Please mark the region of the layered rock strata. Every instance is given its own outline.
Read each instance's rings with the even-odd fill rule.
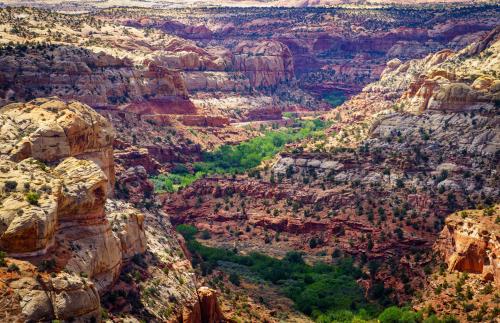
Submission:
[[[220,312],[203,312],[197,295],[194,276],[190,264],[185,258],[176,236],[165,214],[154,215],[147,211],[142,211],[126,203],[110,199],[114,185],[114,166],[112,146],[114,139],[114,131],[106,119],[87,106],[76,102],[66,103],[57,99],[39,99],[23,104],[8,105],[0,111],[0,139],[2,148],[0,162],[0,187],[2,191],[0,198],[0,248],[7,253],[6,261],[0,264],[0,269],[2,302],[9,302],[8,309],[0,314],[1,318],[27,321],[54,320],[97,321],[101,319],[100,300],[118,287],[121,291],[122,279],[131,263],[136,264],[144,274],[141,283],[145,289],[152,288],[160,289],[159,294],[142,293],[137,299],[147,304],[147,317],[165,320],[178,316],[185,322],[201,322],[202,315],[217,316]],[[132,192],[137,182],[142,181],[152,189],[143,167],[143,172],[123,174],[119,181]],[[215,310],[214,303],[209,303],[206,310]],[[134,284],[127,280],[126,288],[133,289]],[[142,317],[146,314],[131,312]],[[143,201],[141,196],[136,202]]]

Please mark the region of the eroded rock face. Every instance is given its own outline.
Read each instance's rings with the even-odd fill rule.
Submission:
[[[144,303],[151,318],[165,320],[181,318],[185,322],[202,322],[202,314],[210,318],[217,318],[220,313],[212,296],[204,294],[206,313],[201,310],[201,304],[197,294],[193,269],[185,256],[166,215],[142,211],[123,201],[109,199],[114,171],[113,159],[105,159],[100,152],[106,151],[112,156],[113,129],[105,119],[87,106],[74,102],[67,104],[59,100],[40,99],[24,104],[12,104],[0,111],[0,117],[3,122],[0,134],[0,142],[5,143],[0,160],[0,248],[8,253],[7,262],[16,264],[20,269],[7,271],[0,263],[0,295],[6,295],[5,301],[9,311],[0,313],[0,318],[16,318],[21,321],[73,320],[79,322],[100,321],[100,296],[119,290],[130,296],[126,303],[130,305],[132,298]],[[120,175],[118,187],[136,197],[135,204],[145,203],[147,189],[151,195],[153,187],[143,166],[132,167]],[[130,274],[130,268],[139,271],[141,288],[150,292],[141,293],[134,282],[123,278]],[[40,161],[38,153],[48,158]]]
[[[448,265],[448,270],[478,274],[486,281],[494,281],[495,285],[500,286],[500,225],[495,222],[495,218],[500,215],[499,207],[497,206],[492,209],[492,214],[485,215],[487,211],[468,210],[459,212],[451,215],[446,219],[446,224],[437,241],[434,248],[441,253],[445,261]]]
[[[411,276],[409,284],[416,289],[425,279],[424,268],[431,258],[430,250],[442,229],[446,217],[455,210],[475,205],[488,204],[498,199],[496,167],[500,145],[497,109],[492,101],[483,102],[454,90],[442,97],[437,94],[449,84],[463,83],[474,92],[489,89],[480,95],[493,95],[491,88],[495,84],[497,64],[491,64],[498,57],[497,40],[484,47],[482,51],[462,59],[463,52],[442,51],[422,59],[404,63],[399,60],[390,61],[380,81],[367,86],[361,93],[330,113],[333,125],[325,140],[312,140],[288,146],[276,159],[269,169],[265,163],[254,177],[241,176],[231,179],[214,176],[201,179],[188,187],[166,197],[165,208],[177,223],[189,223],[210,232],[213,245],[247,251],[257,250],[280,257],[288,250],[302,250],[313,259],[329,261],[334,251],[380,260],[383,265],[376,278],[394,289],[394,297],[403,302],[409,299],[402,282]],[[424,94],[426,81],[444,79],[437,88]],[[485,247],[477,243],[468,252],[475,256],[484,253]],[[458,266],[477,268],[468,260],[460,260]],[[420,91],[422,100],[411,104],[410,100]],[[417,108],[426,99],[425,108]],[[437,105],[429,105],[431,98]],[[407,273],[406,277],[394,272]],[[371,283],[365,281],[368,290]]]
[[[130,315],[141,314],[147,310],[149,320],[158,320],[170,322],[197,323],[201,322],[201,308],[196,289],[195,275],[190,262],[185,257],[174,229],[170,223],[168,216],[162,212],[139,212],[129,204],[123,201],[113,200],[108,202],[106,207],[113,232],[121,241],[125,255],[133,258],[125,264],[119,278],[113,286],[102,298],[103,304],[111,313],[129,313]],[[147,250],[143,255],[136,253],[144,248],[147,238]],[[140,229],[142,225],[144,232],[138,235],[132,234]]]
[[[0,160],[0,181],[3,193],[1,198],[0,215],[1,222],[0,229],[0,248],[10,253],[17,254],[44,254],[53,243],[58,217],[58,202],[61,190],[61,182],[36,160],[29,158],[17,163],[5,160]],[[28,201],[28,196],[32,197]]]
[[[135,68],[133,62],[127,58],[122,59],[101,52],[95,53],[89,50],[70,46],[55,46],[29,50],[22,56],[0,56],[0,83],[8,84],[5,89],[0,90],[0,106],[15,100],[23,100],[27,98],[46,96],[58,96],[68,99],[75,99],[93,107],[112,106],[128,102],[144,101],[145,97],[164,98],[184,97],[186,93],[184,82],[179,73],[157,64],[152,60],[147,61],[139,68]]]
[[[81,160],[71,157],[66,159],[54,168],[54,172],[62,181],[63,188],[59,200],[58,219],[60,223],[65,222],[90,223],[103,217],[104,213],[104,204],[108,195],[107,184],[107,178],[103,171],[93,162],[86,160]]]
[[[114,167],[112,146],[114,138],[114,130],[107,120],[89,107],[77,102],[71,102],[67,103],[58,99],[37,99],[26,103],[12,104],[2,108],[0,116],[0,153],[17,162],[30,157],[48,163],[56,162],[71,156],[94,161],[105,173],[111,189],[114,183]]]
[[[0,285],[0,290],[6,297],[1,300],[11,301],[8,306],[12,312],[0,311],[0,319],[13,319],[17,321],[32,321],[71,320],[78,322],[100,321],[101,313],[98,292],[92,281],[75,275],[62,272],[55,275],[40,274],[34,266],[28,262],[10,259],[9,264],[15,264],[20,270],[16,272],[10,273],[0,267],[0,275],[5,284]]]
[[[113,129],[105,119],[87,106],[74,102],[67,104],[58,100],[40,99],[24,104],[13,104],[2,109],[0,115],[3,122],[0,134],[3,149],[0,161],[2,194],[0,241],[0,247],[12,257],[22,258],[46,268],[48,263],[57,276],[47,282],[21,277],[12,280],[10,287],[19,295],[22,312],[28,319],[43,320],[75,318],[82,321],[99,317],[99,295],[117,279],[123,262],[133,254],[144,252],[146,243],[141,215],[136,214],[127,218],[119,233],[114,234],[106,217],[104,207],[114,175],[113,159],[105,159],[106,154],[112,155]],[[61,269],[87,277],[89,282],[70,274],[61,274]]]
[[[496,28],[482,40],[457,53],[453,53],[448,50],[429,55],[425,60],[421,60],[421,73],[418,78],[414,78],[399,102],[407,111],[420,112],[427,110],[431,110],[453,112],[468,111],[481,108],[490,103],[498,100],[499,90],[496,85],[498,81],[496,76],[499,72],[500,60],[499,52],[500,44],[499,40],[500,34],[500,28]],[[410,62],[403,65],[407,68],[415,63]],[[398,67],[399,70],[405,67]]]
[[[107,217],[111,225],[111,227],[115,235],[118,236],[121,246],[122,258],[128,260],[138,253],[144,253],[147,249],[147,241],[145,231],[145,223],[144,225],[145,216],[135,208],[118,209],[108,204],[107,207],[108,208]]]
[[[272,86],[291,79],[294,75],[294,71],[292,54],[287,46],[277,41],[264,41],[259,43],[246,42],[242,42],[235,47],[234,59],[234,68],[245,73],[249,77],[251,85],[256,88]]]
[[[197,290],[201,309],[201,322],[220,322],[224,320],[224,318],[218,304],[217,299],[216,291],[211,289],[207,287],[201,287]]]

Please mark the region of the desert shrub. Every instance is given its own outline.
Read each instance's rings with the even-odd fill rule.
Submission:
[[[41,271],[50,271],[55,269],[56,267],[56,263],[55,259],[50,259],[48,260],[42,260],[42,261],[38,266],[38,270]]]
[[[240,279],[238,275],[239,274],[233,273],[231,273],[229,277],[229,281],[236,286],[240,286]]]
[[[197,231],[196,227],[189,225],[181,224],[177,226],[176,229],[185,239],[189,241],[193,239],[194,239],[194,235],[198,232]]]
[[[171,169],[171,173],[174,174],[184,174],[189,173],[189,170],[185,165],[181,164],[175,164],[173,168]]]
[[[6,192],[10,192],[14,191],[17,187],[18,183],[16,181],[8,180],[6,181],[5,182],[4,187]]]
[[[10,272],[19,272],[20,270],[20,268],[15,264],[10,264],[8,267],[7,271]]]
[[[2,251],[0,251],[0,267],[5,267],[7,264],[5,258],[7,256],[6,252]]]
[[[26,193],[25,197],[29,204],[34,205],[39,205],[39,202],[40,194],[36,192],[31,191],[33,192],[30,192]]]
[[[202,231],[202,232],[200,236],[201,239],[206,240],[210,239],[211,237],[210,232],[206,230]]]

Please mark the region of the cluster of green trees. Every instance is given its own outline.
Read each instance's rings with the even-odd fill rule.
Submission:
[[[357,282],[358,278],[368,278],[354,262],[351,258],[340,258],[335,264],[317,263],[313,265],[306,264],[300,252],[290,252],[282,259],[277,259],[258,253],[252,253],[248,255],[239,255],[236,250],[230,250],[205,246],[196,240],[197,230],[194,226],[181,224],[176,228],[185,238],[189,250],[193,256],[193,266],[201,269],[203,275],[207,275],[222,263],[232,263],[247,267],[252,274],[259,278],[272,283],[279,287],[284,294],[293,301],[297,309],[310,316],[318,322],[324,323],[339,322],[371,322],[396,323],[400,322],[448,323],[458,322],[454,317],[447,317],[440,319],[434,315],[430,315],[424,320],[424,312],[415,312],[408,308],[400,308],[396,306],[387,305],[386,299],[382,294],[380,298],[366,299],[364,292]],[[240,285],[240,277],[234,271],[230,276],[230,281],[236,285]]]
[[[330,92],[323,96],[323,100],[324,100],[329,103],[332,107],[336,107],[339,106],[345,102],[347,98],[346,98],[345,94],[341,91],[332,91],[334,92]]]
[[[170,173],[158,175],[152,179],[155,184],[156,191],[162,191],[173,192],[189,185],[196,180],[209,174],[233,174],[242,173],[258,166],[263,161],[271,158],[277,154],[286,144],[311,137],[319,137],[323,135],[323,130],[327,127],[327,123],[319,119],[305,121],[296,120],[293,126],[283,128],[276,130],[266,130],[263,135],[252,139],[234,146],[228,145],[224,145],[211,152],[205,152],[203,155],[203,161],[195,163],[192,171],[183,165],[177,165]]]
[[[188,248],[194,256],[193,265],[201,268],[203,274],[209,273],[221,262],[230,262],[248,267],[251,273],[262,279],[278,285],[286,296],[293,300],[298,310],[315,318],[319,318],[342,311],[349,311],[356,314],[362,309],[365,314],[372,318],[382,309],[375,303],[369,302],[365,299],[363,291],[357,283],[356,280],[363,276],[362,271],[356,266],[350,258],[341,259],[335,266],[323,263],[319,263],[312,266],[305,263],[300,252],[290,252],[281,260],[257,253],[253,253],[247,256],[240,255],[233,250],[229,250],[204,246],[194,238],[198,231],[194,226],[186,225],[180,225],[176,228],[186,239]]]

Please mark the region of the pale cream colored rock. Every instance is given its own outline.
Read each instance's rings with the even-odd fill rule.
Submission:
[[[45,170],[43,165],[30,158],[17,164],[6,160],[0,160],[0,185],[3,192],[0,198],[0,248],[12,254],[43,254],[52,243],[57,221],[57,211],[60,188],[60,180]],[[28,194],[39,196],[35,204],[30,204],[27,199]],[[14,190],[7,189],[8,184],[13,182],[16,186]]]
[[[97,290],[101,293],[112,285],[119,275],[122,263],[122,253],[120,241],[113,233],[109,224],[105,219],[101,219],[103,223],[83,226],[77,222],[73,222],[71,227],[67,222],[66,226],[58,231],[56,239],[59,241],[70,241],[70,245],[72,249],[70,256],[66,263],[65,267],[71,271],[77,273],[84,273],[95,282]]]
[[[400,59],[396,58],[394,58],[386,63],[387,68],[391,70],[393,70],[399,67],[402,63]]]
[[[32,265],[26,262],[17,261],[15,262],[21,269],[18,279],[10,280],[7,286],[17,297],[23,321],[41,321],[64,320],[73,320],[76,322],[87,322],[92,319],[96,321],[100,321],[100,302],[98,293],[93,283],[87,279],[63,272],[59,273],[52,277],[47,275],[34,277],[31,273],[34,269]]]
[[[315,168],[319,168],[321,165],[322,161],[317,159],[312,159],[307,162],[307,166],[310,167]]]
[[[59,201],[59,209],[58,211],[59,221],[80,221],[84,223],[99,218],[103,218],[104,212],[104,205],[107,195],[108,182],[105,174],[98,165],[91,161],[87,160],[81,160],[71,157],[62,162],[54,169],[54,173],[62,180],[62,189]]]
[[[496,80],[492,77],[483,75],[475,79],[471,86],[473,89],[481,91],[488,91],[494,83]]]
[[[54,162],[72,156],[95,161],[108,176],[109,188],[112,189],[114,184],[114,162],[112,156],[112,145],[114,138],[114,130],[107,120],[88,106],[77,102],[66,103],[53,97],[48,99],[37,99],[24,104],[11,104],[1,108],[0,129],[0,153],[6,155],[15,161],[19,161],[31,157],[44,162]]]
[[[34,320],[96,317],[94,312],[99,310],[97,291],[104,292],[118,277],[123,261],[122,241],[113,232],[105,216],[104,207],[114,175],[112,150],[113,130],[107,121],[90,108],[78,103],[67,103],[57,100],[39,99],[26,104],[10,105],[1,110],[0,142],[5,145],[0,153],[14,161],[0,159],[0,189],[4,189],[0,199],[0,247],[8,252],[9,256],[24,257],[49,253],[46,259],[57,258],[58,266],[78,274],[85,274],[96,286],[82,288],[80,278],[72,281],[70,276],[60,280],[54,279],[51,286],[25,288],[27,280],[17,282],[25,296],[22,301],[23,313]],[[130,245],[124,244],[127,256],[131,253],[140,253],[147,250],[140,216],[131,217],[123,233]],[[28,193],[38,196],[30,202],[26,199]],[[34,157],[50,162],[49,167]],[[55,289],[52,294],[45,291]]]
[[[144,215],[134,208],[130,207],[131,208],[114,209],[112,202],[107,205],[108,212],[107,213],[107,217],[110,223],[114,233],[118,238],[121,244],[122,255],[123,259],[128,260],[136,254],[145,252],[147,248],[147,243],[144,225]]]
[[[482,98],[480,94],[465,83],[452,83],[439,87],[439,89],[430,99],[427,108],[433,110],[460,111],[464,108],[486,100]]]

